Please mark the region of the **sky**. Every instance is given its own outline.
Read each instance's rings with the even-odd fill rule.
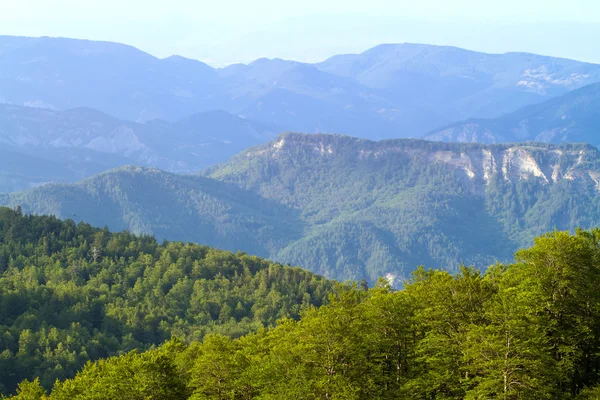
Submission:
[[[360,52],[381,43],[411,42],[454,46],[488,52],[523,51],[600,63],[600,1],[596,0],[349,0],[308,0],[292,1],[270,0],[41,0],[0,0],[0,35],[56,36],[120,42],[132,45],[159,57],[175,54],[202,60],[214,66],[222,66],[237,62],[248,62],[261,57],[277,57],[308,62],[320,61],[335,54]]]

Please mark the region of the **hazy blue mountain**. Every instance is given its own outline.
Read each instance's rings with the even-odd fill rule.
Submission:
[[[398,137],[417,137],[439,126],[471,117],[495,117],[523,106],[543,101],[584,85],[600,81],[600,66],[569,60],[515,53],[492,55],[448,47],[406,44],[379,46],[359,55],[340,55],[318,64],[308,64],[276,59],[259,59],[247,65],[239,64],[220,69],[214,69],[200,62],[177,56],[159,59],[129,46],[113,43],[45,38],[0,37],[0,101],[62,110],[79,107],[94,108],[123,119],[142,122],[157,119],[174,122],[195,113],[219,109],[254,120],[278,125],[288,131],[344,133],[371,139]]]
[[[366,88],[352,80],[330,75],[310,65],[279,60],[259,60],[247,66],[238,74],[217,71],[202,63],[180,57],[171,57],[163,60],[155,58],[134,48],[120,44],[66,39],[0,37],[0,94],[4,101],[18,104],[60,109],[87,107],[98,109],[120,118],[137,121],[160,119],[175,121],[197,112],[219,109],[273,123],[281,123],[285,128],[309,131],[338,131],[350,125],[336,125],[353,114],[349,107],[355,107],[359,113],[371,113],[370,117],[360,121],[365,131],[371,122],[381,122],[374,111],[384,102],[373,95],[365,96]]]
[[[277,134],[278,128],[251,121],[220,111],[199,113],[174,123],[156,120],[145,123],[136,123],[117,119],[96,110],[83,108],[60,111],[0,104],[0,142],[5,152],[11,151],[11,157],[0,157],[0,192],[19,190],[45,182],[63,182],[79,180],[96,173],[122,165],[131,164],[158,167],[166,170],[180,172],[195,172],[210,165],[225,161],[233,155],[250,146],[270,140]]]
[[[241,250],[306,268],[335,279],[376,279],[383,275],[396,280],[406,277],[418,264],[455,270],[460,263],[484,266],[497,260],[510,260],[515,249],[531,243],[533,237],[554,228],[563,229],[600,225],[600,152],[594,146],[534,144],[506,145],[454,144],[402,139],[376,142],[339,135],[284,134],[267,144],[250,148],[225,163],[205,171],[205,177],[176,175],[155,170],[129,167],[105,173],[76,184],[43,186],[20,193],[0,196],[0,204],[21,205],[26,212],[49,213],[116,229],[128,228],[137,233],[154,233],[160,238],[191,240],[234,251]]]
[[[445,46],[435,46],[405,43],[380,45],[361,54],[336,56],[318,65],[323,71],[354,79],[366,86],[383,90],[387,98],[399,105],[417,105],[428,107],[449,120],[463,119],[470,117],[486,117],[497,116],[529,104],[539,102],[591,83],[600,81],[600,66],[571,60],[522,53],[488,54]]]
[[[54,181],[62,182],[75,181],[84,177],[75,170],[70,168],[65,163],[57,162],[52,160],[44,159],[31,155],[25,154],[13,148],[2,148],[0,151],[0,193],[16,191],[35,186],[45,182]]]
[[[426,139],[438,141],[491,143],[533,141],[553,143],[572,142],[586,142],[600,147],[600,84],[592,84],[539,104],[533,105],[493,119],[471,119],[453,124],[434,131],[426,135]]]
[[[270,121],[291,131],[300,131],[308,133],[330,132],[335,133],[346,132],[358,136],[376,139],[394,136],[410,136],[410,132],[415,128],[413,116],[425,114],[435,123],[436,117],[433,112],[415,107],[409,107],[401,112],[387,113],[383,111],[394,107],[391,101],[384,96],[382,90],[369,88],[352,79],[325,72],[313,65],[277,59],[259,59],[248,65],[234,65],[220,70],[219,74],[224,80],[225,90],[232,99],[222,104],[222,108],[255,120]]]
[[[61,109],[88,107],[97,109],[123,119],[146,121],[157,118],[179,119],[201,110],[194,102],[202,102],[207,100],[196,96],[206,97],[217,73],[212,68],[200,62],[179,57],[173,57],[161,60],[130,46],[114,43],[58,38],[33,38],[0,36],[0,98],[15,104]]]

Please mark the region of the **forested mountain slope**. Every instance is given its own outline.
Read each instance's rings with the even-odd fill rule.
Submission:
[[[337,287],[334,283],[300,269],[287,267],[241,253],[234,254],[198,245],[173,242],[158,244],[154,238],[123,233],[114,233],[69,220],[61,221],[51,217],[24,216],[19,212],[0,207],[0,394],[13,392],[17,383],[25,378],[39,377],[46,388],[50,388],[56,379],[72,377],[86,362],[136,349],[142,351],[176,336],[187,341],[200,340],[206,333],[215,332],[236,337],[274,324],[280,318],[297,318],[300,311],[312,305],[318,306],[327,302],[327,295]]]
[[[586,145],[569,145],[557,146],[538,144],[508,145],[446,144],[412,140],[395,140],[374,142],[342,136],[286,134],[267,145],[249,149],[226,163],[208,171],[210,177],[237,185],[298,210],[309,229],[302,239],[290,245],[278,254],[280,260],[291,260],[321,273],[335,272],[334,277],[360,277],[366,274],[371,279],[388,274],[404,278],[418,264],[454,269],[460,263],[483,265],[499,260],[508,260],[515,249],[528,244],[534,236],[555,228],[595,227],[600,221],[599,204],[600,153],[596,148]]]
[[[514,264],[493,266],[484,272],[463,267],[456,275],[443,271],[418,269],[402,291],[394,292],[383,285],[374,289],[345,291],[334,297],[329,305],[305,310],[300,321],[282,320],[276,328],[234,339],[210,334],[203,342],[187,345],[175,339],[159,348],[140,354],[134,352],[87,365],[74,379],[56,383],[48,398],[37,381],[22,383],[14,400],[169,399],[345,399],[561,399],[594,400],[600,397],[600,291],[600,230],[555,233],[537,239],[534,248],[518,251]]]
[[[243,250],[252,254],[266,256],[273,254],[288,243],[301,237],[302,225],[296,210],[229,184],[198,176],[177,175],[154,169],[127,166],[94,176],[77,184],[57,184],[44,186],[21,193],[0,196],[0,202],[15,207],[21,204],[27,213],[54,215],[86,222],[99,227],[107,226],[116,231],[127,229],[135,233],[152,234],[161,239],[189,241],[231,250]]]
[[[510,145],[449,144],[414,140],[395,140],[375,142],[345,136],[284,134],[272,142],[244,151],[228,162],[205,172],[205,176],[180,176],[159,171],[131,167],[105,173],[75,185],[48,185],[21,193],[0,196],[0,203],[15,207],[20,204],[26,212],[49,213],[115,229],[129,228],[132,232],[154,234],[160,239],[189,240],[234,251],[240,250],[294,265],[300,265],[317,273],[340,280],[365,278],[372,282],[385,275],[397,285],[419,265],[455,270],[460,263],[479,266],[510,259],[517,248],[529,245],[534,236],[553,229],[587,228],[600,225],[600,153],[590,145],[551,145],[534,143]]]
[[[596,146],[600,146],[600,84],[592,84],[539,104],[533,105],[494,119],[473,119],[453,124],[430,133],[424,137],[429,140],[455,142],[502,143],[533,141],[553,143],[572,142],[582,142],[592,144]]]

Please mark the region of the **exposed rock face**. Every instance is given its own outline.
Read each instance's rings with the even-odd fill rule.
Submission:
[[[564,179],[580,182],[584,184],[594,183],[599,191],[600,164],[596,162],[600,157],[600,152],[595,147],[588,145],[551,145],[540,143],[483,145],[477,144],[452,144],[400,139],[376,142],[339,135],[305,135],[290,133],[281,136],[269,145],[253,148],[242,154],[247,158],[262,157],[285,157],[292,153],[304,153],[333,158],[341,156],[360,162],[391,160],[398,162],[409,162],[413,160],[426,160],[431,163],[442,164],[462,175],[473,185],[473,193],[481,192],[483,186],[488,185],[494,177],[499,177],[508,182],[533,179],[545,184],[554,184]]]
[[[106,153],[130,155],[144,150],[148,147],[141,143],[138,137],[133,129],[126,127],[120,127],[108,133],[108,135],[95,137],[84,146],[90,149]]]

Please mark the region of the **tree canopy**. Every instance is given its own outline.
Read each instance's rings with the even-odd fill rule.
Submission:
[[[16,383],[26,378],[32,380],[38,377],[43,388],[50,388],[56,379],[70,378],[89,361],[124,354],[134,349],[143,351],[158,345],[175,336],[187,342],[200,341],[207,333],[218,333],[233,337],[239,337],[275,324],[281,318],[298,318],[301,310],[326,303],[329,294],[341,286],[299,268],[292,268],[241,253],[237,254],[188,243],[174,242],[157,243],[153,237],[131,235],[127,232],[114,233],[85,224],[48,217],[29,216],[6,208],[0,208],[0,394],[14,391]]]
[[[491,265],[485,272],[464,266],[456,273],[418,268],[400,291],[394,291],[382,279],[372,290],[358,286],[332,294],[330,304],[303,308],[300,319],[281,318],[274,329],[261,329],[235,339],[213,331],[200,341],[185,342],[174,338],[159,347],[141,353],[136,351],[87,364],[74,378],[58,381],[50,392],[45,392],[39,380],[22,381],[13,399],[215,399],[398,399],[596,399],[600,390],[600,313],[600,228],[591,231],[553,232],[538,238],[532,248],[519,251],[512,265]]]

